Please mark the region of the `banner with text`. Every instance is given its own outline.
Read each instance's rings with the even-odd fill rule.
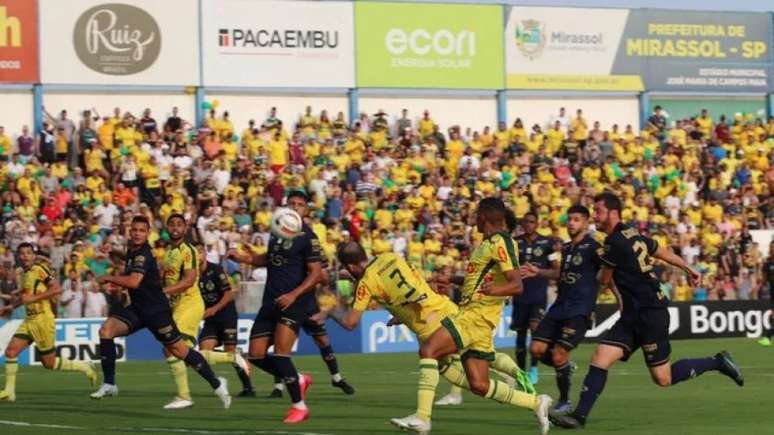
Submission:
[[[0,83],[33,83],[38,82],[38,9],[37,0],[16,1],[10,0],[0,0]]]
[[[503,88],[502,33],[502,10],[501,6],[356,2],[355,9],[357,78],[358,87],[443,88],[491,89]]]
[[[41,66],[41,78],[44,83],[67,84],[128,84],[180,86],[199,84],[198,39],[198,2],[194,0],[178,0],[174,2],[165,2],[150,0],[135,0],[130,4],[106,2],[102,0],[69,0],[64,8],[60,0],[40,0]]]
[[[766,92],[771,86],[769,77],[772,69],[770,48],[771,14],[762,13],[694,12],[644,9],[630,10],[531,7],[512,7],[509,13],[505,34],[506,50],[507,88],[515,89],[646,90],[661,91],[715,91]]]
[[[221,0],[204,0],[202,5],[203,21],[203,82],[207,86],[310,87],[354,87],[354,36],[352,3],[334,2],[317,3],[296,1]]]

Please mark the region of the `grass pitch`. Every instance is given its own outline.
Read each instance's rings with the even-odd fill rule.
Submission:
[[[288,434],[327,435],[340,434],[397,434],[388,419],[408,415],[414,411],[417,356],[405,354],[345,355],[338,356],[343,375],[358,389],[355,396],[347,396],[333,388],[322,360],[317,356],[297,357],[295,362],[301,370],[315,376],[308,398],[312,419],[299,425],[282,425],[281,420],[289,405],[287,395],[282,399],[265,399],[273,380],[256,369],[252,377],[259,395],[254,399],[234,398],[231,409],[224,411],[204,381],[190,370],[189,377],[196,404],[193,408],[179,411],[165,411],[160,408],[173,397],[174,387],[165,362],[119,363],[116,371],[120,396],[99,401],[87,397],[92,390],[80,374],[51,372],[39,367],[21,367],[17,381],[17,402],[0,404],[0,434],[102,434],[109,433]],[[712,355],[723,348],[729,350],[745,372],[746,386],[740,389],[728,378],[713,372],[670,389],[662,389],[652,384],[639,351],[628,364],[619,364],[611,370],[606,389],[593,412],[584,434],[623,433],[633,435],[673,434],[687,435],[774,434],[771,422],[771,404],[774,397],[774,348],[761,348],[748,338],[673,342],[673,359]],[[537,434],[537,426],[533,415],[525,410],[498,404],[466,393],[464,406],[449,408],[435,407],[433,434],[500,434]],[[572,401],[576,402],[594,345],[585,343],[574,356],[579,368],[573,378]],[[556,397],[557,392],[552,369],[542,366],[538,390]],[[232,394],[238,392],[239,383],[230,365],[220,365],[214,369],[227,377]],[[447,393],[448,383],[441,379],[437,397]],[[553,428],[552,433],[563,433],[563,429]]]

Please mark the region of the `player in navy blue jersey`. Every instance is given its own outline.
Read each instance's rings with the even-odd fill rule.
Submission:
[[[536,276],[558,281],[558,293],[555,301],[532,335],[532,343],[530,349],[533,359],[538,359],[555,368],[557,385],[560,393],[559,401],[554,409],[560,412],[570,412],[569,394],[572,372],[570,354],[581,342],[591,321],[591,315],[594,309],[599,287],[597,277],[601,264],[599,253],[601,246],[588,232],[590,214],[586,206],[574,205],[567,210],[567,230],[572,240],[562,246],[560,270],[541,269],[531,264],[522,269],[522,277]]]
[[[534,276],[523,279],[524,294],[513,297],[513,308],[511,329],[517,332],[516,343],[516,360],[519,368],[526,368],[527,344],[527,331],[534,333],[544,314],[547,303],[547,294],[549,279],[542,276]],[[519,258],[523,266],[533,265],[539,269],[559,271],[559,264],[554,255],[556,241],[552,238],[542,236],[537,233],[538,223],[538,216],[533,212],[528,212],[522,219],[521,223],[524,234],[516,238],[518,244]],[[532,357],[528,373],[530,382],[535,385],[538,381],[538,359]]]
[[[112,293],[109,315],[99,331],[101,361],[104,380],[99,390],[90,396],[96,399],[117,395],[118,390],[115,384],[115,370],[116,352],[114,338],[126,336],[146,327],[171,355],[183,361],[201,375],[211,386],[226,408],[230,406],[231,398],[228,392],[225,378],[216,378],[210,366],[201,354],[187,346],[173,319],[170,303],[163,291],[160,271],[147,240],[150,230],[150,223],[144,216],[135,216],[132,221],[130,229],[130,246],[126,252],[124,273],[120,275],[107,275],[99,278],[98,283]]]
[[[208,258],[203,245],[197,246],[199,262],[199,289],[206,308],[203,315],[204,323],[198,338],[199,349],[211,351],[218,346],[223,346],[223,351],[237,355],[240,351],[237,347],[238,314],[234,300],[236,293],[225,271],[215,258]],[[238,397],[254,397],[255,393],[251,383],[248,371],[234,363],[235,370],[242,384],[242,390]]]
[[[666,387],[697,377],[707,371],[717,371],[727,376],[740,386],[744,384],[742,373],[727,352],[723,351],[712,357],[680,360],[670,364],[671,347],[669,339],[669,323],[668,300],[660,289],[660,283],[653,270],[656,258],[681,269],[688,274],[692,285],[700,283],[701,275],[667,247],[659,246],[656,241],[640,234],[638,230],[621,222],[622,205],[620,199],[609,191],[595,196],[594,217],[598,228],[607,234],[600,258],[604,264],[600,276],[600,284],[604,286],[612,285],[617,291],[621,307],[621,317],[602,339],[596,349],[583,387],[578,406],[571,414],[551,413],[552,422],[559,427],[574,429],[583,427],[594,404],[604,389],[609,368],[618,361],[627,361],[633,352],[641,347],[652,378],[657,385]]]
[[[770,298],[770,308],[769,312],[770,320],[770,327],[766,334],[758,340],[759,344],[767,347],[772,345],[772,340],[774,337],[774,241],[772,241],[769,246],[769,255],[763,266],[763,288],[768,287]]]
[[[319,240],[310,228],[304,223],[301,234],[289,240],[271,236],[267,253],[258,255],[252,253],[246,254],[229,250],[229,256],[241,262],[250,264],[255,267],[267,267],[267,279],[261,308],[257,315],[250,333],[249,359],[251,363],[281,380],[291,396],[292,405],[283,421],[287,423],[299,423],[309,418],[310,414],[304,400],[312,379],[308,374],[299,375],[291,359],[292,347],[304,322],[317,312],[314,291],[317,285],[324,280],[321,262],[321,250]],[[291,192],[287,198],[287,206],[296,210],[306,211],[307,197],[303,192]],[[274,344],[274,354],[267,354],[268,348]],[[303,217],[305,213],[298,213]]]

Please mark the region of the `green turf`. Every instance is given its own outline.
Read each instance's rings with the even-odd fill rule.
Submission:
[[[331,387],[322,361],[317,356],[295,358],[300,369],[314,375],[315,383],[307,400],[312,412],[311,420],[296,426],[283,425],[280,421],[288,406],[288,399],[264,399],[272,380],[263,373],[253,372],[260,399],[235,399],[231,409],[225,412],[205,384],[193,371],[189,376],[196,403],[195,408],[179,411],[164,411],[160,408],[173,396],[173,387],[164,361],[118,364],[119,397],[96,401],[89,398],[90,389],[80,374],[50,372],[38,367],[20,369],[16,403],[0,403],[0,434],[173,433],[169,430],[184,429],[178,433],[269,434],[391,434],[396,432],[388,423],[389,418],[406,416],[414,411],[417,357],[413,354],[385,354],[381,355],[339,355],[342,372],[357,389],[356,396],[347,396]],[[611,372],[605,392],[593,413],[585,434],[625,433],[634,435],[673,434],[772,434],[771,417],[774,349],[758,347],[751,339],[717,340],[674,342],[673,358],[708,355],[727,348],[743,368],[747,384],[742,390],[725,377],[712,372],[671,389],[662,389],[653,385],[638,353],[630,363],[617,365]],[[435,408],[433,434],[536,434],[538,429],[530,412],[498,404],[466,393],[464,406],[450,409]],[[576,400],[593,346],[586,344],[578,351],[575,358],[580,366],[573,379],[572,399]],[[541,366],[540,392],[556,395],[552,370]],[[8,421],[76,426],[72,429],[10,426]],[[238,390],[238,382],[230,366],[219,366],[216,371],[229,377],[232,393]],[[439,395],[447,392],[448,384],[441,380]],[[551,433],[562,433],[556,427]]]

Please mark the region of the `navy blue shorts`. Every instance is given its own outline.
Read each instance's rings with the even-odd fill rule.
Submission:
[[[154,335],[155,339],[164,345],[170,345],[184,339],[173,319],[171,309],[165,310],[150,314],[141,314],[131,306],[124,306],[120,304],[114,304],[110,306],[109,317],[115,318],[128,326],[130,335],[144,328],[148,328],[150,332]]]
[[[528,329],[530,324],[539,322],[544,318],[546,303],[521,303],[517,302],[513,305],[512,318],[510,329],[515,331]]]
[[[206,319],[203,327],[199,335],[199,342],[206,340],[216,340],[219,345],[236,345],[238,341],[237,337],[238,323],[238,315],[227,315],[225,316],[216,316]]]
[[[586,316],[577,316],[561,320],[553,318],[549,316],[542,319],[535,332],[532,333],[532,340],[544,342],[550,345],[559,345],[569,351],[575,349],[582,341],[589,326],[591,320]]]
[[[603,337],[600,343],[621,348],[625,352],[622,361],[627,361],[638,348],[642,347],[646,364],[650,367],[656,367],[670,362],[671,346],[669,339],[669,330],[670,318],[668,310],[665,306],[664,308],[648,308],[640,309],[636,313],[624,314]]]
[[[315,313],[304,304],[295,303],[283,312],[276,304],[262,306],[257,314],[250,332],[250,339],[266,337],[273,337],[277,324],[282,324],[292,329],[297,335],[303,324]]]

